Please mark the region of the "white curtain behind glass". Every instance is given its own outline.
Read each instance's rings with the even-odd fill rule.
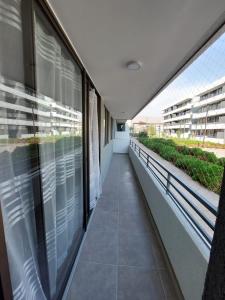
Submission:
[[[97,98],[96,94],[94,90],[89,91],[89,141],[90,163],[90,168],[89,166],[90,172],[90,209],[94,208],[100,195],[102,190],[101,185],[100,169],[99,164],[99,140],[98,119],[97,102]]]
[[[31,121],[27,118],[20,121],[18,111],[14,111],[14,116],[17,120],[17,126],[11,125],[12,121],[12,112],[9,114],[6,108],[2,108],[1,112],[8,121],[8,125],[5,126],[5,131],[3,134],[6,141],[1,141],[0,148],[0,191],[1,207],[3,215],[4,227],[10,271],[11,280],[14,300],[27,300],[31,299],[38,300],[44,300],[45,296],[39,278],[39,270],[37,260],[37,247],[35,218],[34,207],[34,197],[32,183],[35,177],[39,175],[37,169],[32,169],[30,159],[31,153],[34,159],[37,159],[37,153],[32,145],[20,140],[21,136],[29,133],[28,128],[19,124],[25,122],[29,123]],[[25,98],[17,95],[17,87],[13,86],[13,93],[3,92],[9,88],[0,82],[0,99],[6,106],[10,105],[12,110],[13,106],[12,102],[16,103],[16,105],[20,105]]]
[[[47,247],[51,294],[54,295],[57,289],[57,278],[65,276],[65,272],[60,273],[60,268],[62,267],[69,255],[70,251],[76,247],[76,241],[82,228],[83,222],[82,170],[82,138],[81,134],[82,122],[82,109],[81,73],[79,68],[69,58],[61,44],[55,37],[53,33],[49,33],[37,17],[36,20],[35,32],[36,50],[37,91],[46,96],[46,105],[38,105],[38,114],[35,123],[39,129],[40,147],[41,175],[43,190],[45,222]],[[45,118],[49,113],[49,119]]]
[[[22,138],[32,135],[33,129],[31,101],[26,98],[30,97],[24,92],[24,86],[22,34],[20,0],[0,0],[0,116],[1,120],[0,129],[0,198],[3,217],[5,235],[12,287],[14,300],[42,300],[46,299],[42,289],[39,277],[39,270],[37,260],[37,245],[34,206],[34,196],[32,184],[33,179],[38,175],[38,171],[31,166],[31,155],[36,156],[35,150],[32,144]]]

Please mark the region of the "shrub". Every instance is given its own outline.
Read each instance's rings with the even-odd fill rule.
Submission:
[[[225,158],[217,158],[214,153],[207,152],[199,148],[191,148],[184,146],[176,145],[174,141],[170,139],[156,138],[143,138],[143,137],[138,139],[144,145],[158,154],[166,160],[171,162],[179,168],[185,171],[193,180],[197,181],[204,186],[210,190],[214,192],[219,193],[220,191],[223,173],[223,171],[225,164]]]
[[[190,153],[190,148],[189,148],[185,146],[176,146],[176,148],[178,151],[179,152],[185,155],[189,155]]]
[[[219,158],[219,165],[223,166],[224,168],[225,166],[225,157],[221,157],[223,158]]]
[[[141,132],[139,132],[138,135],[139,138],[148,138],[148,136],[147,132],[143,131]]]
[[[190,156],[182,157],[181,157],[176,161],[175,165],[180,168],[184,170],[187,174],[191,176],[193,180],[197,181],[210,190],[219,193],[220,191],[223,173],[223,167],[217,165],[212,163],[205,162],[194,157]]]

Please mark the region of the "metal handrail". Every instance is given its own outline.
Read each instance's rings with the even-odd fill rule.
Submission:
[[[195,204],[176,186],[176,183],[192,196],[193,200],[196,200],[203,206],[211,213],[217,218],[217,210],[215,206],[202,196],[188,186],[172,173],[164,166],[143,149],[136,143],[132,140],[130,140],[130,146],[140,159],[144,162],[146,166],[163,187],[168,195],[173,201],[178,208],[203,240],[206,245],[210,248],[211,247],[212,239],[205,229],[199,224],[176,196],[173,191],[174,189],[176,192],[202,220],[213,232],[215,226],[213,222],[203,214]],[[164,175],[162,171],[167,172]]]

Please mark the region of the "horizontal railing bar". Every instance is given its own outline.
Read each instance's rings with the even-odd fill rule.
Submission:
[[[166,180],[168,180],[167,176],[165,175],[158,169],[156,167],[153,163],[149,161],[149,164],[154,167],[157,171],[157,173],[158,171],[160,175]],[[148,167],[150,170],[149,166]]]
[[[211,221],[204,216],[200,211],[191,201],[187,199],[187,197],[182,194],[172,182],[170,182],[170,184],[180,195],[191,207],[207,224],[213,231],[215,227],[213,223],[211,223]],[[171,191],[170,191],[171,193],[173,192]]]
[[[173,198],[173,195],[171,198],[174,203],[179,209],[183,215],[187,220],[196,232],[199,234],[199,231],[204,238],[205,238],[208,243],[209,244],[205,243],[206,244],[208,248],[210,248],[212,241],[211,237],[198,225],[188,213],[177,200]],[[203,238],[201,239],[205,242]]]
[[[217,215],[217,212],[213,205],[199,195],[193,191],[163,166],[158,161],[153,158],[145,151],[138,145],[131,140],[130,144],[133,149],[138,155],[146,165],[147,167],[153,174],[170,196],[172,200],[182,213],[189,222],[196,232],[200,233],[204,238],[203,240],[207,246],[211,244],[212,239],[202,227],[195,220],[188,211],[176,197],[174,194],[162,180],[159,176],[161,175],[183,199],[197,214],[209,227],[214,232],[214,224],[205,216],[201,212],[195,205],[192,201],[188,200],[188,199],[174,184],[176,182],[179,184],[215,216]],[[167,174],[167,176],[162,173],[157,167],[157,165],[161,167]],[[175,182],[173,183],[169,178],[169,176],[173,178]],[[157,171],[160,174],[156,174]]]
[[[190,188],[180,180],[173,174],[168,170],[160,163],[150,155],[138,145],[134,142],[132,140],[132,144],[136,145],[136,148],[140,148],[142,152],[143,152],[152,160],[158,165],[165,171],[176,181],[184,188],[193,196],[204,206],[215,216],[217,216],[217,210],[209,201],[198,194]]]
[[[153,174],[156,178],[161,184],[166,191],[166,186],[163,182],[155,172],[154,170],[148,167],[148,168]]]
[[[198,208],[196,208],[194,204],[189,200],[187,198],[173,183],[173,182],[170,181],[170,185],[176,190],[183,199],[183,200],[187,202],[192,209],[199,215],[212,230],[214,230],[214,224],[202,214]],[[149,162],[160,174],[163,178],[167,180],[167,177],[163,174],[150,162]],[[173,194],[171,190],[170,189],[170,194],[171,194],[176,198],[174,194]],[[154,173],[157,177],[159,179],[158,175],[154,172]],[[167,187],[164,184],[165,188]],[[150,169],[149,165],[148,168],[149,169]],[[178,198],[177,201],[179,201]]]
[[[198,230],[207,240],[211,245],[211,240],[210,240],[208,235],[207,234],[199,225],[191,216],[188,212],[174,195],[171,191],[168,191],[168,192],[170,195],[172,200],[176,205],[182,213],[184,215],[185,212],[187,216],[185,216],[188,220],[190,223],[190,220],[194,223]],[[150,171],[154,173],[155,177],[160,181],[160,183],[164,188],[166,191],[166,186],[153,170],[150,169]],[[214,228],[211,229],[214,231]],[[193,224],[192,227],[194,227]],[[187,217],[188,215],[188,219]]]

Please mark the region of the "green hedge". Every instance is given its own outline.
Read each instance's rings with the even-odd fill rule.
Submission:
[[[147,147],[157,153],[163,158],[171,162],[179,168],[183,170],[194,180],[198,182],[210,190],[214,192],[219,193],[221,187],[225,158],[221,159],[217,158],[214,153],[210,153],[198,148],[189,148],[185,146],[177,146],[173,140],[154,138],[151,139],[147,138],[139,138],[139,141]]]

